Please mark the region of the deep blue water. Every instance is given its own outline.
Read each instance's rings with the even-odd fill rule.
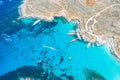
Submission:
[[[5,1],[0,0],[0,74],[1,76],[9,72],[17,69],[18,68],[25,66],[37,66],[39,62],[40,64],[42,61],[42,68],[50,73],[52,71],[56,77],[57,76],[61,78],[63,78],[64,77],[60,75],[70,75],[76,80],[96,80],[105,80],[103,79],[110,80],[120,80],[120,64],[117,60],[110,52],[105,46],[93,46],[95,47],[90,46],[90,48],[86,48],[87,44],[87,42],[82,41],[78,41],[71,43],[70,41],[75,38],[77,37],[75,36],[68,36],[67,33],[71,30],[75,30],[76,26],[77,25],[73,22],[69,22],[65,19],[62,17],[55,17],[53,21],[51,22],[47,22],[49,21],[42,20],[37,24],[33,26],[33,24],[37,19],[30,18],[26,18],[19,20],[17,20],[18,16],[19,18],[18,7],[21,3],[22,2],[19,0],[14,0],[10,1],[4,0]],[[95,76],[99,75],[103,77],[105,78],[99,79]],[[97,74],[90,74],[90,70],[91,71]],[[90,77],[95,77],[94,79],[90,79]],[[67,80],[73,80],[72,78],[70,79],[64,79]],[[0,78],[0,80],[4,80],[2,79]],[[57,80],[59,79],[54,79]]]

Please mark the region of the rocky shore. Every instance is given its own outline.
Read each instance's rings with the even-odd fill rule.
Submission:
[[[76,34],[78,37],[78,39],[82,39],[85,41],[89,42],[88,47],[92,44],[96,43],[98,46],[101,45],[106,45],[111,50],[113,54],[119,58],[120,58],[120,1],[118,0],[24,0],[22,5],[19,7],[20,13],[20,18],[27,17],[32,17],[44,19],[51,21],[54,17],[55,16],[63,16],[70,21],[73,20],[79,20],[80,22],[76,30]],[[76,38],[75,40],[77,40]]]

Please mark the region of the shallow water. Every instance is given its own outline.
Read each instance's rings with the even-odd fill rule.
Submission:
[[[95,47],[90,46],[90,48],[86,48],[87,44],[88,43],[83,41],[69,42],[73,39],[77,37],[75,36],[68,36],[67,33],[71,30],[75,30],[76,26],[76,24],[72,22],[68,22],[67,20],[62,17],[55,17],[53,21],[52,22],[48,22],[44,20],[42,20],[37,24],[34,27],[33,24],[36,20],[31,18],[26,18],[19,20],[16,19],[18,14],[16,16],[12,16],[12,18],[7,20],[4,17],[3,19],[7,22],[7,26],[6,24],[3,23],[0,27],[0,34],[4,33],[9,36],[11,36],[9,38],[13,40],[11,41],[6,40],[3,36],[0,36],[0,75],[2,75],[10,71],[16,70],[18,68],[24,66],[37,66],[38,62],[42,62],[43,64],[42,65],[43,69],[48,71],[49,72],[53,71],[52,72],[57,76],[63,78],[60,74],[71,75],[76,80],[87,80],[86,76],[85,74],[89,72],[88,69],[102,76],[107,80],[120,80],[120,63],[118,63],[116,59],[105,46],[93,46]],[[90,75],[92,76],[90,77],[94,76],[96,75]],[[6,25],[5,27],[1,26]],[[15,11],[13,11],[14,13],[15,15]],[[94,79],[89,79],[92,80]]]

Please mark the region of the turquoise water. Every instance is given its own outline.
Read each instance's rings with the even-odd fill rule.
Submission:
[[[38,78],[38,75],[41,80],[120,80],[120,64],[117,60],[110,52],[105,46],[93,46],[95,47],[90,46],[90,48],[86,48],[87,44],[87,42],[82,41],[84,40],[73,42],[69,42],[73,39],[77,37],[75,36],[68,36],[67,33],[71,30],[75,30],[77,26],[74,22],[69,22],[63,17],[55,17],[53,21],[49,22],[44,20],[40,20],[40,22],[35,25],[32,24],[39,19],[27,18],[26,18],[18,20],[19,15],[18,11],[18,7],[21,3],[21,0],[3,0],[5,1],[0,0],[0,80],[20,80],[16,77],[33,77]]]
[[[19,67],[21,67],[27,65],[31,65],[36,66],[39,61],[43,61],[43,69],[50,71],[52,71],[55,75],[60,77],[61,74],[71,75],[73,76],[75,80],[85,80],[84,70],[87,69],[93,70],[94,71],[102,76],[107,80],[120,80],[120,65],[115,58],[106,47],[102,46],[96,46],[88,48],[86,48],[87,43],[83,41],[69,42],[73,39],[77,37],[75,36],[68,36],[67,34],[70,30],[74,30],[76,26],[75,23],[65,21],[65,19],[58,17],[60,18],[55,18],[52,22],[48,22],[43,20],[34,26],[32,24],[37,20],[33,19],[22,19],[22,24],[24,24],[23,28],[14,34],[13,33],[10,37],[12,40],[12,42],[9,42],[3,39],[0,42],[0,54],[1,52],[0,59],[0,65],[1,63],[0,70],[1,68],[0,73],[2,75],[8,72],[16,69]],[[47,47],[51,47],[55,49],[54,50],[50,48]],[[68,58],[72,57],[71,58],[71,59]],[[61,60],[62,58],[62,62]]]

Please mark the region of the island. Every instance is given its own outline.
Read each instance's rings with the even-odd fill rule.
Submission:
[[[102,45],[106,45],[117,58],[120,59],[120,0],[23,0],[23,4],[19,7],[20,18],[29,17],[31,17],[43,19],[50,21],[52,21],[55,16],[61,16],[65,17],[68,21],[76,21],[78,25],[75,32],[78,38],[73,40],[79,40],[83,39],[84,41],[88,42],[88,47],[93,44],[95,44],[99,46]]]

